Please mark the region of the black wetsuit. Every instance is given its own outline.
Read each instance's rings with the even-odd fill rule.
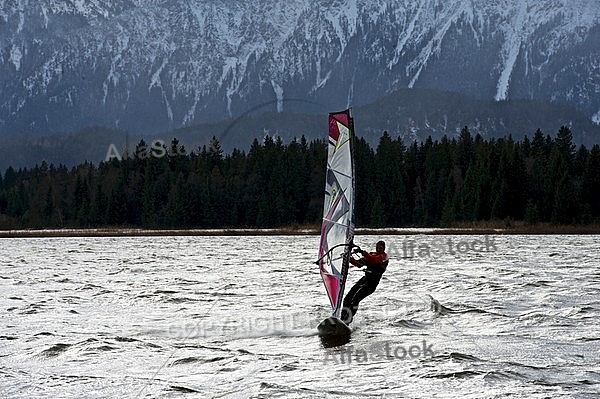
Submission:
[[[375,291],[388,264],[387,260],[381,263],[370,264],[361,259],[361,263],[367,266],[365,274],[350,290],[344,299],[341,318],[345,323],[350,324],[357,312],[360,301]]]

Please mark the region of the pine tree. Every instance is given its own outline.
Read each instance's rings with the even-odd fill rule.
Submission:
[[[527,224],[532,225],[536,225],[539,221],[539,213],[537,207],[537,205],[530,199],[529,199],[526,206],[525,211],[525,215],[524,220]]]
[[[377,228],[386,226],[386,217],[384,211],[383,203],[380,196],[376,194],[371,210],[371,214],[370,221],[369,225]]]
[[[587,159],[583,175],[581,193],[581,203],[589,209],[591,222],[599,223],[600,219],[600,146],[596,144],[592,148]]]
[[[571,178],[571,177],[565,167],[557,185],[552,211],[552,222],[556,224],[571,224],[577,221],[576,216],[578,213],[578,207],[575,201],[575,192]]]
[[[561,126],[558,132],[556,140],[556,144],[561,155],[567,160],[569,165],[571,164],[574,153],[576,147],[573,143],[573,137],[570,129],[565,126]]]

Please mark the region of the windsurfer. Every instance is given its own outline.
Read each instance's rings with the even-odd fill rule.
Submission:
[[[365,274],[351,289],[347,294],[343,302],[343,309],[341,314],[341,318],[345,323],[350,324],[357,312],[360,301],[375,291],[379,283],[381,278],[387,267],[389,260],[388,256],[385,251],[385,241],[377,242],[375,252],[369,252],[362,250],[354,251],[361,254],[363,257],[357,260],[350,256],[350,263],[355,266],[359,267],[366,266]]]

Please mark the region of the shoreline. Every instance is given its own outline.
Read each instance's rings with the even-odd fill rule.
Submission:
[[[0,230],[0,238],[41,238],[64,237],[129,237],[152,236],[265,236],[288,235],[320,235],[320,227],[290,227],[286,228],[261,229],[243,228],[219,229],[158,229],[124,228],[65,229],[44,229]],[[557,226],[546,225],[501,227],[490,225],[472,225],[474,226],[440,227],[431,228],[417,227],[395,228],[355,228],[355,235],[458,235],[575,235],[579,234],[590,235],[600,234],[600,225],[569,226],[565,225]]]

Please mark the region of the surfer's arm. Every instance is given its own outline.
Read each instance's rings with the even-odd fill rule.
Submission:
[[[384,252],[383,254],[369,253],[363,250],[362,254],[363,258],[367,264],[381,264],[385,261],[387,260],[387,256]]]
[[[350,257],[349,261],[353,266],[360,267],[364,265],[364,261],[365,260],[361,259],[358,260],[351,257]]]

